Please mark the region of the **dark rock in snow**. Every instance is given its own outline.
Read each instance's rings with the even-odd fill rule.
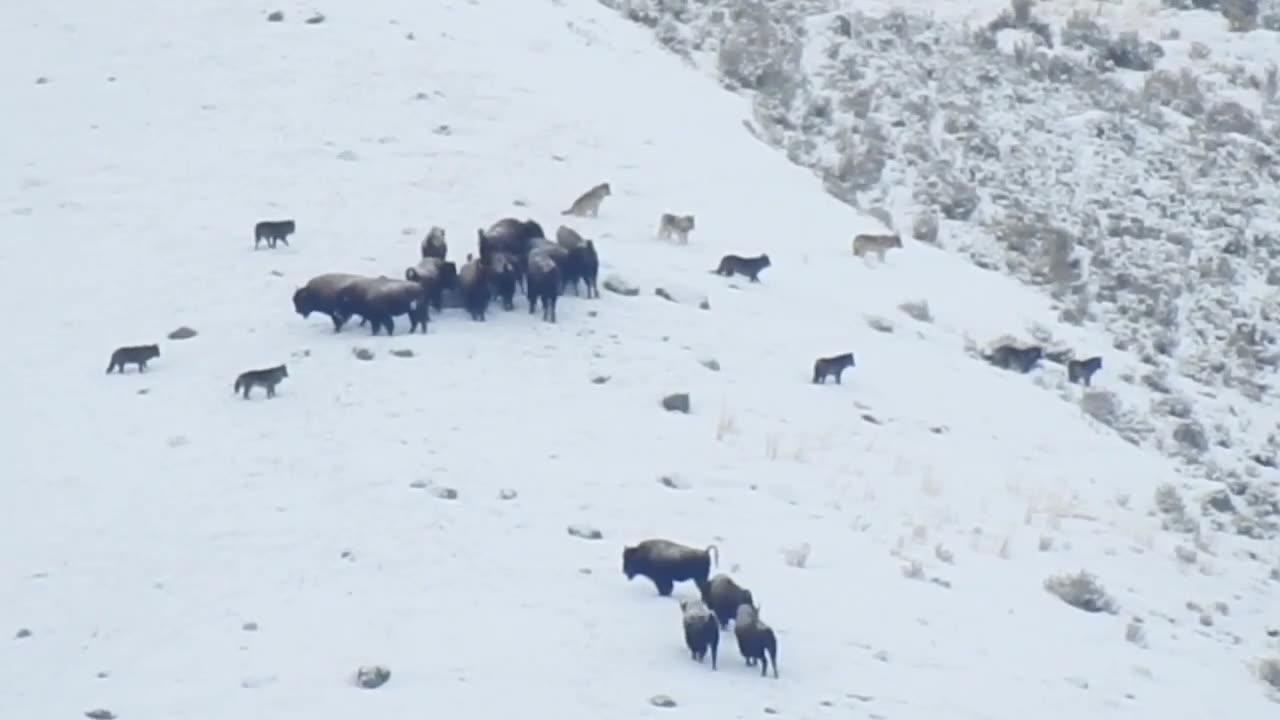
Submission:
[[[388,668],[381,666],[364,666],[359,668],[356,674],[356,684],[360,687],[367,689],[375,689],[382,686],[389,680],[391,673]]]
[[[193,329],[186,326],[181,326],[168,334],[168,338],[172,340],[181,340],[193,338],[199,333]]]
[[[568,526],[567,530],[568,534],[582,539],[591,540],[599,540],[603,538],[602,532],[595,528],[590,526],[578,524]]]
[[[668,411],[673,412],[690,413],[690,397],[688,393],[677,393],[666,396],[662,400],[662,407]]]

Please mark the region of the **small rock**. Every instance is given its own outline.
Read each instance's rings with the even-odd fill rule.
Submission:
[[[271,270],[270,273],[272,276],[279,277],[284,277],[284,273],[278,270]]]
[[[381,666],[364,666],[359,668],[356,674],[356,682],[358,686],[367,689],[375,689],[382,686],[389,680],[391,673],[388,668]]]
[[[452,131],[451,127],[447,124],[442,124],[435,127],[432,131],[435,134],[443,136],[448,136],[452,135]]]
[[[284,19],[284,15],[283,11],[278,10],[270,13],[267,17],[267,21],[272,22],[282,22]]]
[[[414,352],[410,349],[404,348],[402,349],[394,349],[389,351],[391,355],[401,358],[410,358],[414,357]]]
[[[654,294],[659,297],[673,303],[678,302],[669,292],[662,288],[655,288]]]
[[[32,634],[30,630],[26,628],[22,628],[17,631],[15,638],[18,639],[30,638]]]
[[[94,709],[84,713],[86,717],[90,718],[92,720],[114,720],[117,716],[111,711],[104,709]]]
[[[710,310],[711,308],[710,304],[708,299],[704,298],[699,303],[698,307],[702,310]]]
[[[669,696],[660,694],[652,696],[649,701],[652,706],[663,708],[674,708],[678,704]]]
[[[599,540],[603,538],[603,534],[597,528],[585,525],[577,524],[568,526],[567,531],[570,535],[588,540]]]
[[[352,350],[354,356],[359,360],[368,361],[374,359],[375,355],[373,351],[363,347],[354,347]]]
[[[150,389],[148,388],[142,388],[138,390],[137,389],[136,394],[141,395],[146,395],[150,393]]]
[[[96,674],[96,678],[101,679],[106,679],[110,677],[110,673],[107,671],[100,671]]]
[[[258,631],[259,627],[258,623],[250,621],[252,622],[247,622],[242,625],[242,630],[249,632],[254,632]]]
[[[35,84],[40,85],[48,84],[49,80],[47,77],[42,76],[35,79]]]
[[[304,21],[306,24],[310,24],[314,25],[319,24],[324,22],[326,18],[323,14],[317,13]]]
[[[591,310],[587,312],[587,316],[593,318],[598,316],[598,312],[599,311]]]
[[[186,326],[181,326],[168,334],[168,338],[172,340],[181,340],[193,338],[199,333],[193,329]]]
[[[592,575],[592,569],[587,567],[582,567],[584,568],[579,568],[578,573],[585,575]]]
[[[428,481],[420,479],[418,480],[410,481],[410,487],[414,489],[426,489],[429,485]]]
[[[698,361],[699,363],[706,368],[712,371],[719,372],[721,369],[721,365],[716,359],[706,358]]]
[[[605,375],[600,375],[592,378],[591,382],[594,384],[601,385],[607,383],[612,377]]]
[[[690,397],[688,393],[677,393],[666,396],[662,399],[661,404],[664,409],[671,412],[690,413]]]
[[[873,415],[865,413],[861,415],[861,419],[869,423],[877,425],[883,424],[880,420]]]
[[[763,707],[763,712],[768,715],[774,715],[778,714],[778,710],[769,706]]]
[[[340,558],[351,562],[355,562],[355,556],[354,552],[348,549],[349,550],[343,550],[340,554]]]
[[[634,297],[640,294],[639,288],[627,281],[617,274],[611,274],[604,279],[602,284],[605,289],[613,293],[629,297]]]
[[[948,432],[948,427],[939,425],[941,426],[934,426],[929,429],[931,433],[940,435]]]
[[[458,498],[458,491],[453,488],[445,486],[436,486],[431,489],[431,494],[440,499],[449,500],[454,500]]]
[[[499,496],[500,500],[509,500],[517,498],[517,491],[513,489],[508,488],[500,489]]]
[[[688,489],[688,484],[678,476],[672,475],[665,475],[659,478],[659,482],[664,486],[673,489],[681,490]]]
[[[406,39],[411,41],[415,40],[415,34],[412,32],[410,32],[405,35]]]

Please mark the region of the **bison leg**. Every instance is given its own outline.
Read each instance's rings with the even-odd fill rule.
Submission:
[[[655,579],[654,583],[660,596],[666,597],[671,595],[674,588],[674,584],[672,580],[667,578],[663,578],[659,579]]]
[[[329,315],[334,326],[334,332],[339,333],[349,318],[339,313],[336,312]]]
[[[841,369],[836,372],[835,377],[836,384],[842,384],[842,377],[843,369]]]

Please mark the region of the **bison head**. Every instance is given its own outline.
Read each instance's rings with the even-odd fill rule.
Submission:
[[[308,317],[310,313],[316,310],[310,290],[305,287],[296,290],[293,297],[293,301],[296,312],[304,318]]]
[[[625,547],[623,553],[623,571],[628,580],[632,579],[640,572],[639,561],[639,548],[633,547]]]

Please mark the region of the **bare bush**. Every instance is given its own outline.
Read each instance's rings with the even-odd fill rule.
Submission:
[[[1054,576],[1046,579],[1044,586],[1047,591],[1073,607],[1092,613],[1104,612],[1111,614],[1118,612],[1118,605],[1114,598],[1108,594],[1093,575],[1085,571],[1079,573]]]
[[[1146,635],[1144,627],[1140,620],[1136,618],[1126,626],[1125,639],[1129,642],[1140,647],[1147,647]]]
[[[1201,124],[1204,129],[1211,132],[1226,133],[1234,133],[1248,137],[1255,137],[1260,133],[1261,125],[1259,118],[1240,104],[1232,100],[1227,100],[1212,105],[1202,119]]]
[[[1119,402],[1114,393],[1103,390],[1092,390],[1084,393],[1081,398],[1080,403],[1082,410],[1087,414],[1105,425],[1114,428],[1119,420],[1120,414]]]
[[[1267,658],[1262,660],[1258,664],[1257,673],[1259,678],[1274,690],[1280,691],[1280,658]]]
[[[918,300],[905,301],[898,305],[898,309],[910,317],[920,322],[927,323],[931,323],[933,319],[927,300],[922,299]]]

